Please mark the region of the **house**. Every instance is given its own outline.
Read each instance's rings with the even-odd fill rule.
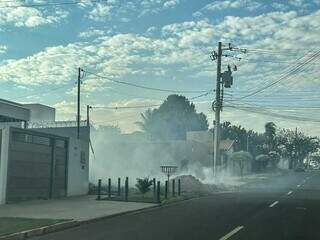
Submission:
[[[55,109],[41,104],[21,104],[6,100],[0,99],[0,204],[32,199],[45,199],[87,194],[89,185],[88,181],[89,177],[89,152],[90,128],[86,123],[82,122],[79,140],[77,137],[77,128],[75,122],[59,122],[55,121]]]
[[[210,155],[213,156],[214,150],[213,137],[213,133],[209,131],[191,131],[187,132],[187,141],[192,141],[204,144],[208,147]],[[224,139],[220,141],[219,147],[221,156],[221,160],[217,164],[223,167],[226,167],[230,165],[229,160],[231,155],[234,151],[234,140],[226,139]]]

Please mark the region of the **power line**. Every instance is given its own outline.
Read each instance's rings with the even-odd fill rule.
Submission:
[[[260,111],[256,109],[247,107],[248,108],[244,107],[228,105],[224,107],[228,107],[233,108],[235,109],[252,113],[269,116],[277,118],[287,119],[288,120],[301,121],[306,122],[306,121],[318,123],[320,122],[320,119],[315,119],[303,117],[294,116],[286,115],[264,111]]]
[[[54,6],[69,5],[75,5],[83,3],[83,4],[88,3],[107,3],[107,0],[92,0],[89,2],[82,1],[64,2],[52,2],[46,3],[32,4],[28,4],[12,5],[0,6],[0,8],[35,8],[40,7],[38,8]],[[16,1],[5,1],[5,3],[11,3],[9,2],[15,3],[19,3]],[[1,1],[0,3],[2,3]]]
[[[277,80],[255,91],[251,93],[239,98],[238,100],[241,100],[245,98],[250,97],[265,90],[266,89],[271,87],[275,85],[284,79],[288,77],[293,74],[295,74],[302,70],[305,65],[309,62],[313,61],[315,59],[320,55],[320,51],[316,52],[318,53],[313,54],[310,58],[305,61],[307,62],[298,65],[294,68],[284,75]]]
[[[132,83],[127,82],[123,81],[116,80],[109,77],[100,75],[86,70],[83,71],[99,78],[106,79],[111,82],[112,82],[129,86],[143,89],[157,91],[163,92],[178,93],[203,93],[208,91],[206,90],[178,90],[166,89],[150,87]]]
[[[93,109],[107,109],[112,110],[127,109],[131,109],[148,108],[152,108],[161,106],[161,104],[153,104],[149,105],[145,105],[131,106],[117,106],[113,107],[105,106],[92,106]],[[191,100],[196,99],[209,95],[211,91],[207,91],[209,92],[190,98]]]

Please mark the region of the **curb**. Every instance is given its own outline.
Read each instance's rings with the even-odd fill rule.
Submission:
[[[81,226],[82,225],[85,224],[89,224],[97,222],[103,220],[116,217],[125,215],[129,215],[138,214],[142,212],[152,210],[158,208],[160,208],[164,205],[159,204],[158,205],[146,207],[146,208],[139,209],[127,211],[119,213],[111,214],[112,215],[103,216],[91,219],[85,220],[79,222]],[[1,240],[1,237],[0,239]]]
[[[61,222],[63,223],[58,223],[51,225],[33,229],[20,232],[2,236],[0,236],[0,240],[21,240],[26,239],[32,237],[38,236],[53,232],[59,231],[70,228],[75,227],[80,225],[80,222],[72,220],[73,221]]]
[[[172,206],[182,204],[182,203],[194,200],[201,198],[209,197],[211,196],[202,196],[200,197],[185,199],[181,200],[163,204],[158,204],[154,206],[150,206],[145,208],[118,213],[112,214],[107,216],[103,216],[88,220],[78,221],[73,220],[64,222],[42,227],[24,231],[7,235],[0,236],[0,240],[24,240],[28,238],[44,235],[50,233],[59,231],[75,227],[82,225],[94,223],[103,220],[120,216],[129,215],[133,215],[154,210],[154,209],[158,209]]]

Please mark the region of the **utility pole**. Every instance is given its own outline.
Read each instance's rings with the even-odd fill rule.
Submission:
[[[216,90],[216,94],[214,108],[215,112],[214,129],[214,137],[213,142],[214,146],[213,147],[214,151],[213,162],[213,172],[214,178],[216,175],[216,170],[217,162],[219,161],[220,157],[219,147],[220,145],[220,137],[219,139],[220,131],[220,121],[221,101],[220,91],[221,83],[221,67],[222,47],[222,43],[220,42],[218,43],[217,64],[217,71]]]
[[[92,109],[92,106],[88,105],[87,106],[87,127],[90,127],[90,109]]]
[[[81,72],[83,71],[79,66],[78,70],[78,74],[77,89],[77,137],[79,140],[80,136],[80,93],[81,77]]]
[[[236,51],[243,53],[245,53],[248,51],[245,49],[237,48],[233,47],[231,43],[228,44],[228,47],[223,47],[220,41],[218,44],[218,52],[213,51],[210,57],[212,61],[217,60],[217,71],[216,88],[215,92],[216,92],[215,100],[213,103],[212,107],[215,114],[215,119],[213,123],[214,124],[213,145],[213,176],[215,177],[217,173],[217,165],[220,164],[220,132],[221,128],[220,123],[220,112],[222,111],[223,95],[223,88],[230,88],[233,84],[233,79],[231,67],[228,63],[227,71],[221,72],[222,57],[231,57],[240,61],[241,58],[233,55],[227,54],[223,54],[223,50]],[[232,70],[237,71],[237,66],[234,65]]]

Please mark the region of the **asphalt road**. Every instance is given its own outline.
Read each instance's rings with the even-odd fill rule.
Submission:
[[[108,219],[60,232],[50,234],[34,239],[43,240],[152,240],[168,240],[172,239],[179,240],[207,240],[225,240],[230,239],[249,240],[253,239],[262,240],[293,240],[320,239],[320,172],[293,173],[272,179],[262,183],[249,185],[240,192],[232,193],[222,193],[199,199],[195,199],[135,214],[126,215]]]

